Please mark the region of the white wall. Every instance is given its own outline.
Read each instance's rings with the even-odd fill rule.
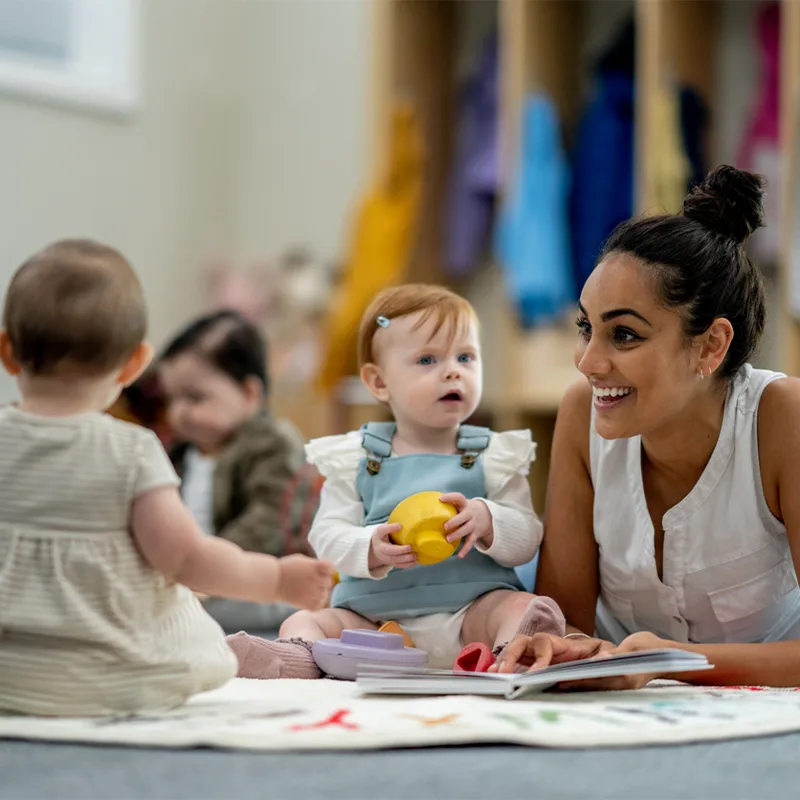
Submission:
[[[143,104],[131,119],[110,119],[73,110],[0,95],[0,288],[0,295],[20,261],[49,241],[64,236],[92,236],[118,246],[131,259],[143,280],[150,308],[152,337],[157,342],[201,307],[203,268],[217,255],[273,256],[289,244],[304,243],[331,259],[339,252],[354,197],[364,176],[367,161],[368,19],[367,0],[142,0]],[[0,377],[0,402],[10,399],[12,384],[4,375]]]
[[[243,101],[237,141],[237,172],[234,238],[235,253],[246,258],[273,257],[287,246],[308,242],[326,259],[338,253],[347,234],[354,203],[368,173],[370,137],[368,112],[371,88],[369,0],[256,0],[240,4],[243,30],[240,72]]]

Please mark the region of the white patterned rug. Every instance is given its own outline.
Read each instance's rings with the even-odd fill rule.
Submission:
[[[194,698],[183,708],[160,715],[145,715],[114,719],[44,719],[0,715],[0,738],[172,748],[208,747],[265,751],[287,751],[377,749],[487,743],[501,743],[559,748],[632,746],[754,737],[800,731],[800,691],[700,688],[666,682],[636,692],[547,694],[524,700],[472,697],[440,697],[410,698],[357,696],[354,683],[329,680],[311,681],[252,681],[237,679],[218,690]]]

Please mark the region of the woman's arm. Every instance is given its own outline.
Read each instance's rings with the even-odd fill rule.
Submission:
[[[569,631],[580,631],[591,635],[595,628],[595,612],[598,594],[598,557],[593,528],[594,491],[590,476],[589,443],[592,395],[591,388],[584,380],[570,387],[561,402],[555,427],[548,483],[544,527],[544,537],[537,574],[536,593],[552,597],[558,604],[567,618]]]

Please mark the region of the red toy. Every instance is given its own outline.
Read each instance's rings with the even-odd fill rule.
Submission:
[[[476,672],[487,672],[490,666],[497,661],[491,650],[484,643],[473,643],[464,647],[457,656],[453,664],[453,671]]]

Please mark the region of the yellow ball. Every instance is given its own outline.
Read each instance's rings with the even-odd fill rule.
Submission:
[[[392,534],[392,540],[399,545],[410,545],[417,556],[417,562],[421,565],[430,565],[446,559],[455,552],[456,546],[446,540],[445,522],[454,517],[458,512],[452,504],[440,502],[442,492],[428,491],[415,494],[407,498],[397,505],[388,519],[388,523],[398,523],[403,527],[398,533]]]

